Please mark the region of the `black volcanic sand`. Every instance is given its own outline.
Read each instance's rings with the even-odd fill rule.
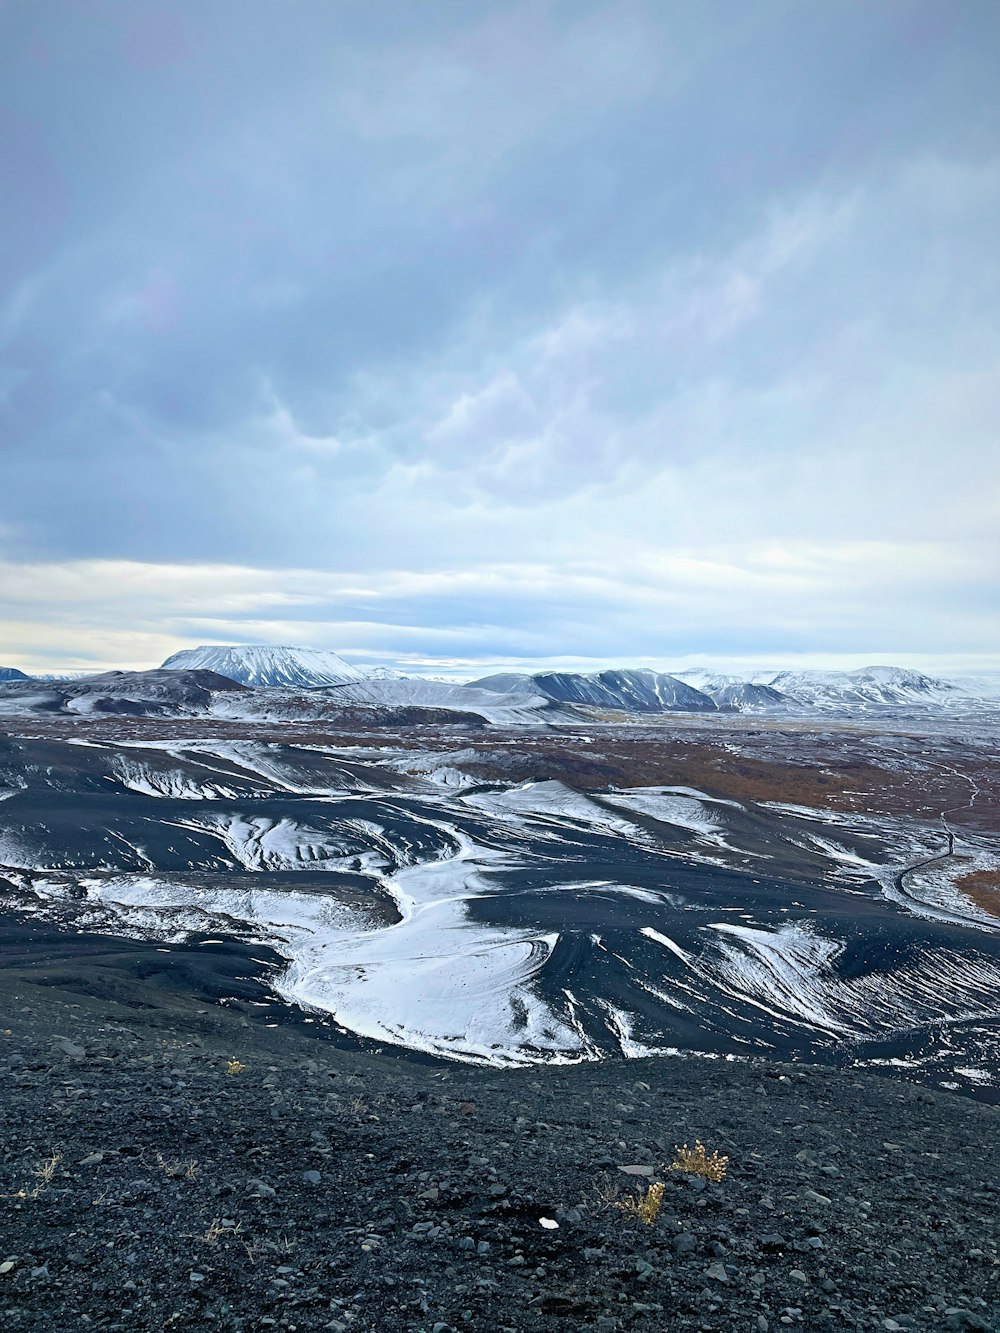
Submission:
[[[1000,1188],[995,1177],[1000,1108],[868,1075],[813,1067],[676,1059],[497,1072],[340,1047],[294,1011],[257,1008],[258,977],[276,960],[256,949],[259,973],[237,946],[170,952],[134,941],[77,937],[7,919],[0,924],[0,1126],[0,1327],[6,1330],[323,1329],[360,1331],[553,1330],[1000,1329]],[[667,1170],[675,1144],[697,1139],[731,1157],[728,1177],[719,1186]],[[660,1179],[666,1186],[661,1214],[649,1227],[608,1202]]]
[[[437,788],[374,757],[333,755],[283,744],[249,745],[247,754],[188,739],[186,750],[134,748],[99,729],[106,743],[71,744],[65,738],[0,736],[0,785],[9,788],[2,819],[9,880],[0,865],[0,900],[42,910],[49,920],[84,932],[96,930],[101,910],[85,886],[110,876],[151,874],[192,902],[207,889],[312,892],[391,922],[396,910],[377,873],[363,873],[368,854],[391,869],[446,859],[458,849],[454,829],[507,855],[506,864],[482,867],[479,880],[490,888],[466,902],[467,917],[491,930],[513,927],[558,934],[558,943],[535,984],[557,1013],[565,1009],[568,986],[575,994],[573,1019],[597,1048],[618,1058],[623,1040],[607,1006],[628,1015],[636,1042],[732,1056],[754,1051],[779,1059],[829,1063],[881,1061],[927,1083],[959,1085],[983,1100],[1000,1099],[1000,1089],[989,1078],[1000,1060],[997,991],[1000,937],[966,924],[924,919],[887,900],[875,882],[861,888],[830,879],[831,859],[810,843],[810,822],[759,806],[724,809],[724,825],[743,863],[705,865],[693,831],[632,811],[637,838],[591,822],[537,813],[518,825],[467,802],[450,800]],[[50,980],[116,999],[137,978],[136,1005],[148,1004],[142,988],[150,984],[215,1000],[257,998],[270,1021],[288,1023],[287,1010],[248,982],[278,965],[277,955],[254,948],[250,964],[237,944],[209,944],[206,937],[188,949],[117,945],[58,945],[58,954],[88,951],[87,976],[74,978],[72,965],[55,967]],[[716,928],[721,920],[777,931],[793,924],[839,945],[829,993],[806,987],[798,1013],[784,993],[799,984],[794,966],[753,983],[728,985]],[[218,821],[250,819],[311,829],[343,851],[336,870],[306,858],[292,870],[267,870],[220,838]],[[709,977],[692,983],[688,964],[645,931],[653,928],[696,957],[708,948]],[[866,838],[838,827],[836,839],[862,856],[873,855]],[[142,925],[169,938],[177,932],[167,909]],[[590,792],[593,814],[622,815],[614,804]],[[206,930],[227,934],[224,915],[202,917]],[[663,986],[684,998],[677,1006],[663,1000]],[[924,851],[946,850],[943,830]],[[854,1043],[831,1034],[830,1007],[835,1031],[857,1033]]]

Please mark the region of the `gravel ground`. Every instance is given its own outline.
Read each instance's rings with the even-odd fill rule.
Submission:
[[[1000,1109],[905,1084],[828,1069],[679,1059],[498,1072],[339,1049],[301,1027],[269,1030],[221,1007],[140,1010],[21,982],[0,992],[0,1327],[7,1331],[184,1328],[370,1331],[541,1330],[997,1329],[1000,1325],[1000,1189],[996,1177]],[[731,1158],[721,1185],[668,1170],[676,1144],[697,1139]],[[650,1226],[614,1205],[660,1180],[666,1184],[660,1214]]]

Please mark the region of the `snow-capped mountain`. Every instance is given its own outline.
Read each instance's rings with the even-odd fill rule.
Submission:
[[[26,674],[15,668],[5,667],[0,666],[0,682],[22,681],[30,679]]]
[[[720,710],[744,712],[758,712],[776,710],[793,710],[799,707],[798,701],[770,686],[736,680],[732,680],[707,692],[715,701]]]
[[[673,676],[644,669],[619,669],[590,674],[566,672],[545,672],[526,675],[502,673],[469,683],[473,687],[491,691],[524,694],[538,694],[560,703],[585,705],[631,712],[658,713],[668,711],[716,711],[716,702],[708,695]]]
[[[995,700],[1000,699],[1000,673],[994,672],[989,672],[981,674],[972,674],[964,673],[957,678],[955,682],[958,689],[974,698],[989,700]]]
[[[210,670],[247,686],[318,688],[365,680],[365,674],[332,652],[281,645],[203,645],[193,649],[179,652],[167,658],[162,665],[163,670]]]
[[[783,671],[772,677],[766,684],[804,705],[821,708],[843,708],[852,709],[874,705],[879,706],[923,705],[950,702],[960,691],[951,683],[909,669],[887,666],[873,666],[853,671]]]
[[[677,673],[677,678],[713,698],[721,711],[758,712],[787,709],[795,709],[800,706],[796,700],[769,685],[750,682],[735,676],[715,673],[705,669],[694,669]]]

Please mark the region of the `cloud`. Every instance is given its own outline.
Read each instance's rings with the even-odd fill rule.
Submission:
[[[0,637],[16,647],[5,664],[37,669],[82,669],[103,666],[152,667],[170,652],[204,642],[286,642],[333,649],[359,661],[383,662],[425,672],[435,660],[479,675],[504,662],[621,661],[669,666],[696,658],[747,658],[780,663],[818,654],[842,655],[845,641],[864,659],[888,655],[931,663],[947,650],[983,661],[993,652],[995,615],[974,596],[957,606],[939,594],[976,584],[976,565],[938,542],[897,545],[873,541],[835,548],[813,544],[730,547],[711,554],[686,549],[633,551],[618,564],[486,564],[422,572],[400,569],[371,572],[167,565],[93,561],[0,566]]]
[[[33,578],[39,618],[11,612],[13,645],[60,614],[79,636],[139,632],[178,644],[208,633],[302,634],[349,651],[467,654],[618,656],[772,643],[775,652],[851,651],[857,645],[1000,653],[995,576],[1000,495],[1000,279],[993,236],[1000,198],[987,14],[934,18],[933,38],[906,14],[847,5],[835,24],[818,9],[761,1],[745,7],[580,3],[375,8],[302,2],[300,24],[219,0],[212,13],[183,2],[139,29],[103,2],[86,22],[68,5],[64,24],[22,24],[0,55],[14,113],[6,146],[16,174],[4,223],[11,294],[0,307],[0,551],[5,557],[0,596],[18,609]]]

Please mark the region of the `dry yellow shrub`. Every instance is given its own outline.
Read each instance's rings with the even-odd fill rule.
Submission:
[[[714,1183],[720,1183],[725,1177],[729,1161],[728,1156],[721,1155],[715,1150],[709,1156],[700,1139],[696,1141],[693,1149],[686,1144],[675,1148],[675,1159],[668,1169],[675,1171],[679,1171],[700,1176]]]

